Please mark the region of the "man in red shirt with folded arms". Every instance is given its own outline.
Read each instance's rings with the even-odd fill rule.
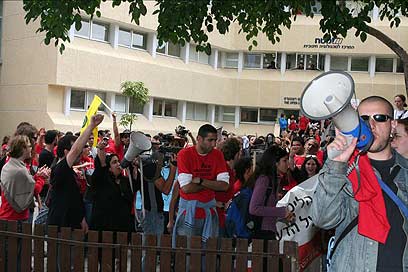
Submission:
[[[214,149],[217,139],[217,131],[212,125],[206,124],[199,128],[197,139],[197,145],[181,150],[178,155],[178,179],[180,186],[180,196],[179,209],[173,233],[173,238],[177,235],[194,236],[201,236],[204,242],[210,237],[217,237],[219,224],[216,210],[215,191],[226,191],[229,187],[229,176],[224,159],[223,155],[220,150]]]

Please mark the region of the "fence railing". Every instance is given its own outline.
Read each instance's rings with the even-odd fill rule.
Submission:
[[[72,230],[68,228],[61,228],[59,232],[56,226],[48,226],[47,230],[44,225],[18,224],[14,221],[0,221],[0,272],[7,271],[92,271],[130,271],[135,272],[142,271],[142,265],[145,272],[168,271],[226,271],[275,271],[281,271],[286,272],[298,270],[298,250],[296,242],[284,242],[283,254],[279,254],[279,241],[269,241],[265,246],[263,240],[253,240],[250,245],[246,239],[220,239],[210,238],[206,243],[204,249],[200,237],[193,237],[189,240],[184,236],[176,236],[176,248],[171,248],[171,235],[162,235],[159,239],[155,236],[134,233],[130,235],[126,233],[105,231],[101,232],[91,231],[86,235],[80,230]]]

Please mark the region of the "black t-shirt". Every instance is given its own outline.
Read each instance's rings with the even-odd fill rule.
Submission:
[[[39,167],[46,165],[50,168],[53,162],[55,157],[53,153],[44,148],[40,153],[39,156]]]
[[[133,196],[132,190],[129,181],[128,177],[120,176],[116,179],[109,170],[107,166],[103,167],[101,165],[98,156],[95,161],[95,170],[92,176],[91,183],[91,191],[93,191],[93,206],[91,222],[91,228],[95,230],[116,231],[130,232],[134,231],[134,217],[132,216]],[[133,189],[136,185],[135,180],[132,180]]]
[[[55,157],[53,153],[44,148],[40,153],[39,156],[39,167],[41,167],[45,165],[49,167],[51,167]],[[44,184],[42,191],[40,192],[40,196],[43,198],[45,198],[49,189],[49,185],[48,184]]]
[[[383,195],[385,203],[386,211],[388,220],[391,227],[385,244],[379,243],[378,249],[377,266],[377,271],[385,271],[394,272],[403,270],[402,261],[405,247],[407,242],[407,238],[403,229],[403,225],[404,219],[398,207],[390,197],[383,191]],[[396,195],[398,189],[395,183],[390,178],[391,169],[395,162],[395,156],[392,159],[385,161],[370,160],[372,165],[380,174],[382,179]]]
[[[48,216],[48,224],[64,227],[80,228],[80,224],[85,214],[84,204],[80,192],[75,173],[72,168],[68,166],[66,159],[63,159],[55,165],[55,166],[52,170],[50,178],[50,183],[52,187],[50,194],[50,202]]]

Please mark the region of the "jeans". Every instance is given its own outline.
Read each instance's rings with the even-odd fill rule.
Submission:
[[[145,217],[142,221],[143,233],[149,235],[157,235],[159,236],[163,234],[164,224],[164,216],[162,212],[153,212],[145,210]]]

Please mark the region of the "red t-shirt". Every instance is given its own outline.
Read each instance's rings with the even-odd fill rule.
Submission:
[[[300,169],[302,165],[305,160],[306,156],[302,156],[296,155],[294,157],[294,162],[296,166]],[[324,154],[322,150],[318,150],[316,157],[321,167],[323,164],[323,162]]]
[[[305,131],[309,123],[309,119],[307,117],[303,116],[301,116],[299,120],[299,129]]]
[[[294,121],[295,122],[291,122],[288,127],[289,129],[289,130],[293,131],[297,129],[298,127],[297,123]]]
[[[120,146],[115,146],[115,152],[118,156],[119,161],[123,161],[122,160],[124,156],[124,146],[121,142],[121,144],[118,145]]]
[[[226,163],[226,167],[229,174],[229,187],[227,191],[225,192],[215,192],[215,197],[216,201],[220,201],[221,202],[226,203],[230,200],[231,200],[234,195],[234,189],[235,179],[235,174],[234,170],[229,167]],[[225,225],[226,212],[224,208],[218,208],[217,206],[217,211],[219,219],[219,224],[222,229]]]
[[[205,189],[195,193],[185,193],[183,190],[183,184],[182,180],[186,177],[190,180],[185,185],[191,182],[192,178],[197,177],[209,180],[217,180],[217,176],[220,174],[227,174],[226,164],[222,152],[214,148],[210,153],[203,155],[198,154],[195,145],[181,150],[178,154],[178,168],[180,187],[180,196],[186,200],[197,200],[204,203],[211,201],[215,198],[215,192],[210,189]],[[195,218],[205,218],[205,213],[203,209],[197,207],[195,215]]]

